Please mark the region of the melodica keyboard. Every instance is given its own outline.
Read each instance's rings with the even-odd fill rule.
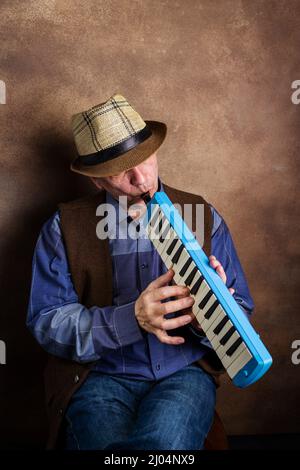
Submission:
[[[152,198],[147,192],[142,196],[147,206],[147,217],[145,217],[145,230],[168,269],[172,268],[175,273],[173,278],[176,284],[186,285],[190,289],[190,293],[195,299],[192,310],[205,334],[229,376],[237,387],[244,388],[255,382],[262,377],[272,364],[272,358],[265,346],[236,301],[214,269],[210,266],[208,258],[194,236],[185,223],[181,216],[168,197],[165,192],[156,192]]]

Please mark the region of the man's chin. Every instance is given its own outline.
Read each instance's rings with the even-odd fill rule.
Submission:
[[[142,198],[137,198],[139,199],[135,199],[131,201],[129,201],[128,206],[130,207],[134,206],[141,207],[145,206],[145,203]]]
[[[132,199],[133,200],[128,201],[129,203],[129,205],[137,204],[138,205],[144,205],[144,199],[143,201],[142,197],[139,196]],[[155,191],[151,190],[149,191],[152,198],[152,195],[153,197]]]

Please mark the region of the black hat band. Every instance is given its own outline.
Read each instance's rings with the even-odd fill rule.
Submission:
[[[99,151],[94,153],[78,157],[80,163],[84,165],[90,166],[105,162],[113,159],[121,155],[147,139],[152,135],[152,131],[147,123],[146,126],[135,134],[127,139],[111,147]]]

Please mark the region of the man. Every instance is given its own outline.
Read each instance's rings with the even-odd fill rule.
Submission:
[[[168,270],[144,231],[142,221],[145,216],[145,204],[141,195],[149,190],[151,198],[157,190],[166,191],[173,203],[204,204],[204,240],[203,249],[210,258],[210,264],[220,276],[248,317],[253,311],[253,302],[227,226],[218,212],[200,196],[180,191],[163,184],[158,175],[157,152],[166,135],[166,124],[154,121],[144,121],[123,96],[116,93],[107,101],[73,117],[72,125],[78,156],[71,165],[71,170],[90,177],[99,190],[96,194],[59,205],[59,209],[43,226],[34,252],[32,282],[27,323],[35,338],[49,354],[49,362],[45,372],[46,399],[50,421],[49,449],[58,446],[68,449],[167,449],[190,450],[202,448],[213,421],[219,370],[214,352],[192,313],[193,299],[187,287],[172,284],[174,270]],[[101,239],[98,232],[99,220],[107,222],[107,238]],[[129,223],[135,224],[136,237],[127,237]],[[123,197],[127,197],[128,206],[123,204]]]

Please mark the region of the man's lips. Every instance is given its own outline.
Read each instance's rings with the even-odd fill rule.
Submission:
[[[152,188],[149,190],[144,192],[137,196],[133,197],[130,201],[130,203],[132,203],[140,201],[144,202],[141,196],[142,196],[142,194],[149,192],[152,197]]]

